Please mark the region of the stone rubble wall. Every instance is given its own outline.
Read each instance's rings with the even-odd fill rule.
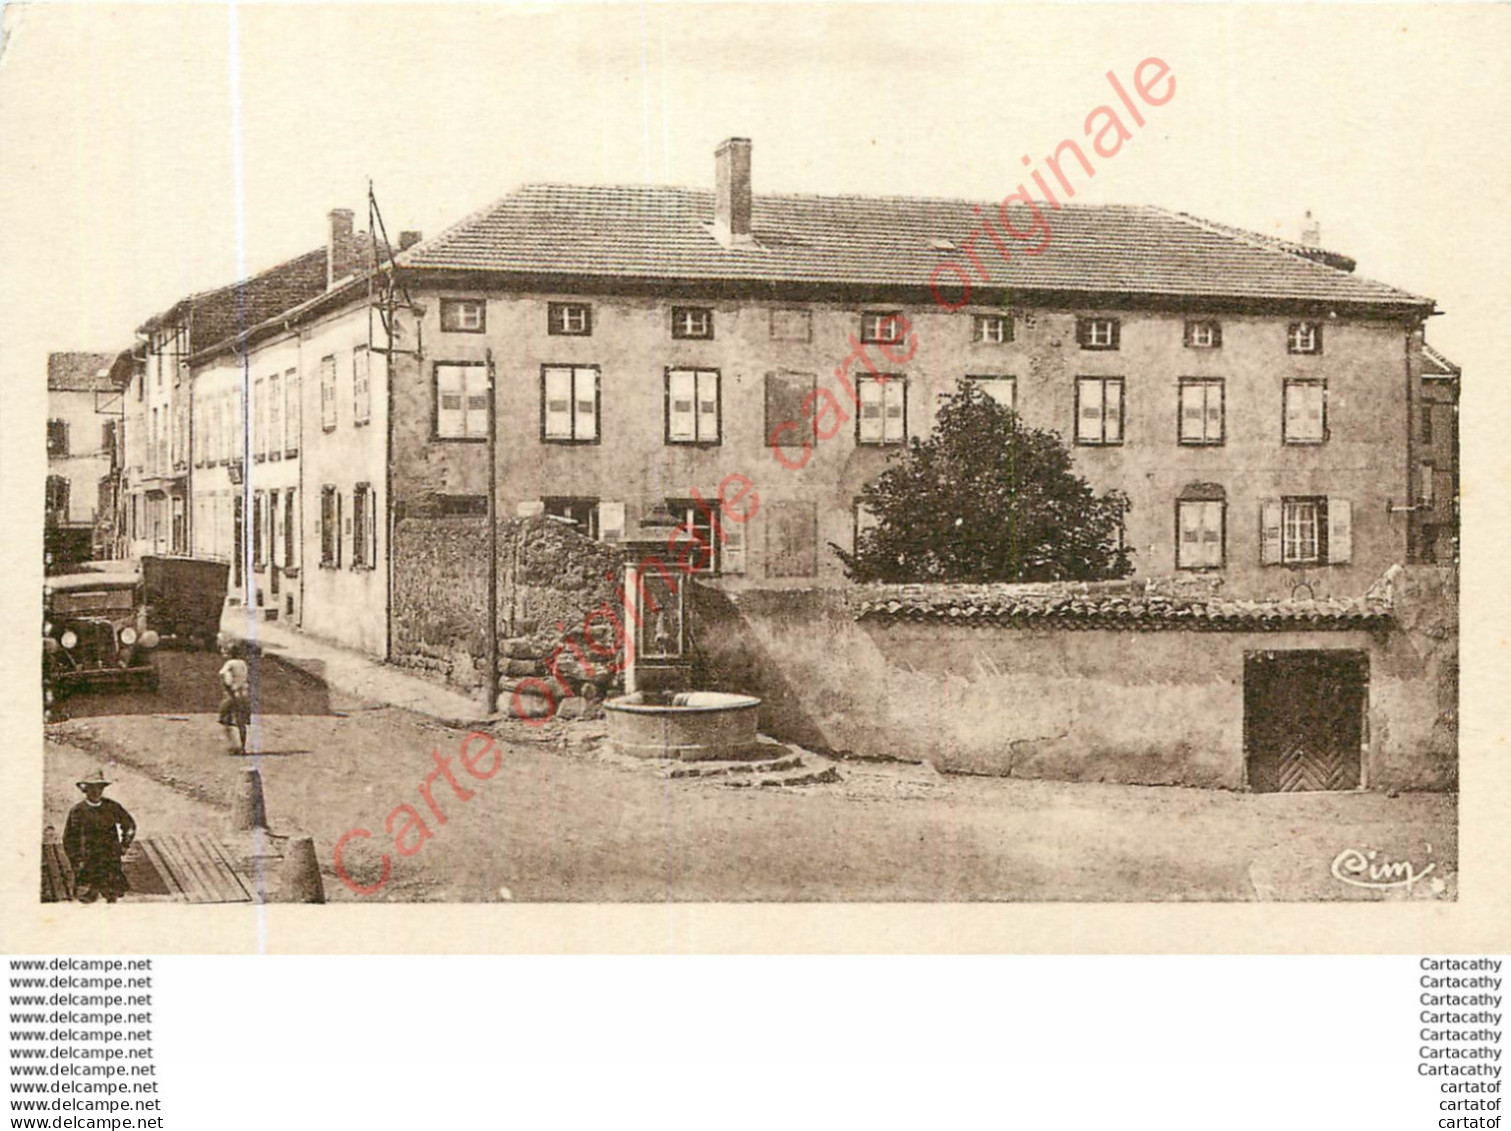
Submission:
[[[622,681],[620,660],[602,653],[623,651],[618,624],[624,619],[617,594],[625,553],[620,547],[583,536],[568,524],[543,516],[498,520],[498,629],[503,708],[520,679],[545,679],[558,701],[567,695],[556,678],[558,673],[573,695],[595,698]],[[397,522],[394,536],[393,663],[429,674],[466,693],[482,695],[487,679],[487,570],[488,536],[486,518],[409,514]],[[585,641],[584,619],[605,605],[614,616],[595,615],[588,630],[598,645],[596,653]],[[581,662],[568,641],[569,637],[588,662]]]

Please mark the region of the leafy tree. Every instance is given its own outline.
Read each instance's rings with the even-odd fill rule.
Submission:
[[[963,380],[941,410],[933,433],[926,439],[915,438],[862,493],[859,502],[876,523],[860,533],[853,554],[831,543],[852,580],[894,582],[1009,582],[1113,579],[1131,573],[1130,551],[1120,545],[1120,523],[1131,502],[1120,490],[1098,495],[1073,469],[1070,453],[1057,434],[1025,426],[1015,412],[1001,405],[969,380]]]

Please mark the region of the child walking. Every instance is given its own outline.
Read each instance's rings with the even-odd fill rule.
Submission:
[[[248,663],[242,658],[242,649],[234,639],[222,642],[221,653],[227,659],[219,671],[219,680],[225,692],[219,711],[219,722],[226,729],[227,741],[232,744],[232,751],[245,754],[247,733],[251,717],[251,699]]]

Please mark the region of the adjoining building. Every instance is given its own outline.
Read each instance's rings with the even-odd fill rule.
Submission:
[[[204,392],[215,400],[195,416],[189,358],[198,350],[237,334],[326,290],[331,270],[328,248],[318,248],[235,284],[188,296],[138,327],[143,361],[127,395],[127,554],[199,554],[238,560],[234,531],[243,529],[247,518],[236,511],[238,495],[227,475],[217,488],[207,486],[199,499],[191,500],[191,468],[209,469],[205,451],[214,448],[217,466],[229,467],[245,458],[247,434],[243,422],[248,392],[217,387],[215,382]],[[337,266],[342,277],[356,269],[355,246],[344,248]]]
[[[1460,369],[1430,345],[1424,344],[1420,400],[1415,440],[1418,451],[1417,475],[1418,493],[1412,503],[1412,560],[1426,564],[1453,564],[1459,561],[1459,472],[1458,468]]]
[[[57,569],[86,560],[111,556],[114,541],[121,437],[121,387],[115,373],[116,354],[87,352],[54,352],[48,358],[47,474],[44,519],[44,548],[49,568]]]

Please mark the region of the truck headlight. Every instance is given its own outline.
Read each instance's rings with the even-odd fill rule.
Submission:
[[[140,646],[145,649],[152,649],[159,645],[160,640],[159,634],[153,630],[147,629],[141,634],[140,641]]]
[[[122,628],[120,635],[121,642],[124,646],[129,647],[135,644],[137,640],[137,634],[134,628],[130,627]]]
[[[79,641],[76,635],[72,630],[67,630],[61,635],[60,642],[63,648],[67,650],[72,650]]]

